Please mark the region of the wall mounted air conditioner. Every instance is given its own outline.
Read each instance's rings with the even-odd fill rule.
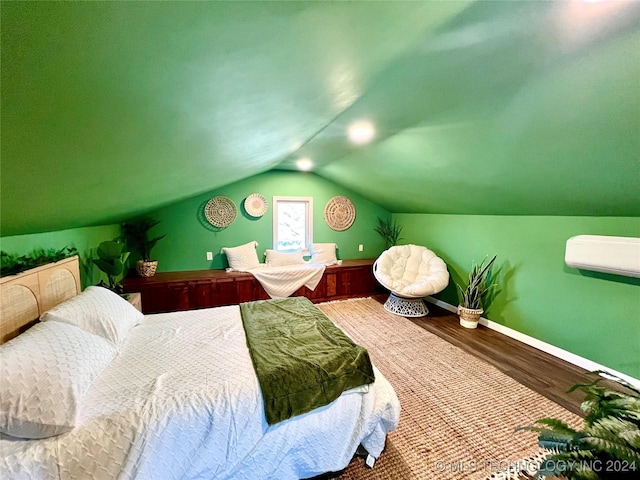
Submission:
[[[568,266],[576,268],[613,274],[635,277],[640,277],[640,238],[588,235],[580,235],[569,238],[566,243],[565,262]]]

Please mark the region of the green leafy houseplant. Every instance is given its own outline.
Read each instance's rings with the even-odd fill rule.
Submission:
[[[107,275],[108,285],[101,281],[99,285],[109,289],[119,294],[123,293],[123,286],[117,281],[117,277],[121,275],[124,271],[124,266],[130,252],[124,252],[124,246],[121,242],[115,241],[105,241],[100,243],[96,251],[98,258],[93,260],[94,264],[103,272]]]
[[[385,242],[385,249],[389,248],[396,245],[399,240],[401,239],[400,234],[403,228],[394,221],[390,219],[385,220],[378,217],[378,225],[374,229],[383,239]]]
[[[77,249],[72,247],[64,247],[60,250],[54,249],[34,249],[31,253],[21,256],[14,254],[10,254],[4,251],[0,252],[0,276],[14,275],[27,270],[50,263],[59,261],[78,254]]]
[[[541,465],[537,476],[558,476],[573,480],[640,479],[640,390],[618,378],[622,392],[598,385],[602,378],[598,378],[591,383],[574,385],[569,391],[579,390],[587,394],[581,408],[585,412],[584,425],[581,430],[574,429],[560,420],[553,418],[543,418],[537,421],[538,426],[520,427],[516,430],[527,430],[537,432],[539,445],[550,452]]]
[[[143,217],[133,221],[122,223],[121,227],[127,246],[140,254],[141,258],[136,264],[136,269],[139,275],[145,277],[149,277],[154,275],[157,267],[157,260],[151,260],[151,250],[155,247],[156,243],[167,235],[167,234],[154,237],[149,237],[149,230],[161,222],[148,217]]]
[[[491,268],[496,259],[495,254],[488,263],[485,258],[480,264],[474,263],[470,272],[469,272],[467,285],[463,288],[460,284],[456,284],[458,290],[460,294],[461,300],[458,309],[458,313],[461,325],[468,328],[476,328],[480,316],[483,312],[483,306],[490,291],[498,286],[493,281]]]
[[[147,217],[144,217],[133,221],[122,223],[121,226],[127,247],[138,252],[144,261],[151,261],[151,250],[154,248],[158,241],[165,237],[165,235],[149,238],[149,230],[161,222]]]

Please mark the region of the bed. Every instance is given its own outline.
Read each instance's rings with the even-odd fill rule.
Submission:
[[[89,334],[92,342],[103,342],[90,347],[90,354],[105,350],[106,364],[91,380],[77,405],[73,424],[54,436],[29,440],[1,434],[0,443],[0,478],[74,479],[79,478],[200,479],[300,479],[346,468],[360,444],[374,460],[383,451],[386,434],[397,427],[400,407],[393,388],[374,366],[375,382],[346,391],[330,404],[271,425],[266,420],[260,387],[245,339],[240,310],[238,305],[199,310],[143,316],[125,335],[114,330],[101,337],[95,331]],[[77,257],[2,280],[0,291],[2,299],[2,341],[20,335],[2,346],[4,360],[19,341],[45,327],[72,330],[63,320],[51,318],[22,333],[23,326],[57,311],[81,296]],[[123,316],[135,317],[131,305],[117,304]],[[32,349],[30,354],[22,354],[25,363],[36,362],[38,354]],[[53,401],[60,404],[63,397],[52,391]],[[3,361],[2,368],[12,368],[16,361]],[[112,343],[105,339],[109,335],[119,337]]]

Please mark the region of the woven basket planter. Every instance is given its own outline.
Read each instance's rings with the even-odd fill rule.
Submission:
[[[459,305],[457,312],[459,316],[460,320],[460,325],[466,328],[477,328],[478,322],[480,317],[483,312],[483,309],[470,309]]]
[[[158,263],[158,260],[150,261],[138,260],[136,263],[136,270],[139,276],[144,277],[151,277],[155,275]]]

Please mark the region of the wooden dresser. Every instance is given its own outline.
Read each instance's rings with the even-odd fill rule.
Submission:
[[[229,272],[219,269],[203,270],[158,273],[150,278],[134,277],[126,277],[122,283],[126,292],[140,292],[142,299],[142,311],[146,314],[204,308],[235,304],[250,301],[270,298],[255,277],[247,272]],[[311,291],[304,286],[299,289],[291,296],[305,296],[315,303],[333,300],[374,295],[385,291],[377,282],[373,275],[372,266],[375,259],[343,260],[342,264],[327,267],[321,280],[315,290]]]

